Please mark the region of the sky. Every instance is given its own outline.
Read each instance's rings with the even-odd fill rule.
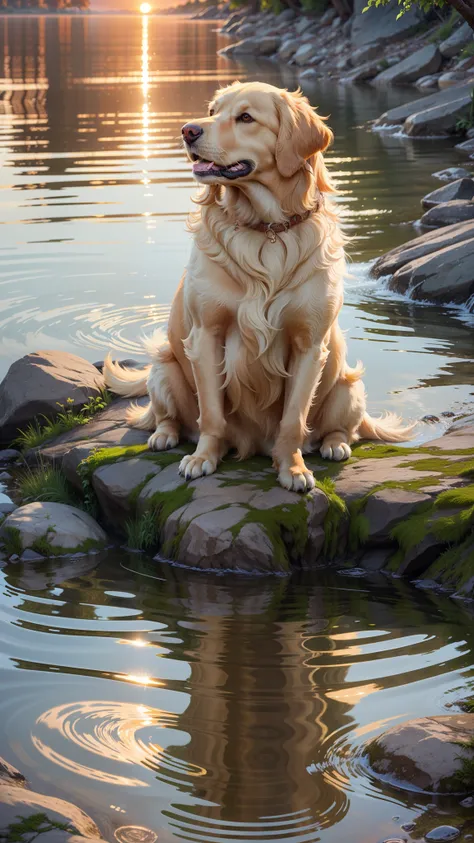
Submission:
[[[140,4],[140,0],[90,0],[90,8],[95,11],[132,10],[137,10]],[[167,7],[174,4],[174,0],[149,0],[150,3],[157,8]]]

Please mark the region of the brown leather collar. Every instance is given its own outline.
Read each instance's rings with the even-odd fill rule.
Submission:
[[[247,226],[253,230],[259,231],[265,234],[272,243],[276,242],[278,234],[286,232],[293,227],[305,221],[314,213],[320,210],[323,205],[323,196],[320,192],[317,203],[312,209],[308,210],[303,214],[295,214],[284,222],[278,223],[268,223],[262,221],[254,225]],[[240,226],[237,224],[237,228]]]

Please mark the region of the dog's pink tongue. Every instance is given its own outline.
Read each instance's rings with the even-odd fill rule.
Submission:
[[[214,168],[215,168],[214,162],[210,162],[198,161],[193,164],[193,173],[204,173],[208,172]]]

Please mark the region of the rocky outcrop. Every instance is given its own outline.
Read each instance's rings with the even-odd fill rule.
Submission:
[[[372,268],[371,273],[374,277],[390,276],[403,266],[418,259],[467,240],[474,240],[474,221],[469,221],[448,226],[435,231],[428,232],[395,248],[378,259]]]
[[[371,7],[364,12],[367,5],[366,0],[355,0],[353,21],[351,29],[351,42],[356,48],[367,45],[386,42],[391,43],[402,40],[417,30],[423,18],[422,14],[414,4],[406,13],[399,17],[399,8],[396,0],[377,8]]]
[[[448,90],[440,91],[425,97],[398,106],[382,114],[374,124],[375,129],[390,127],[397,128],[403,125],[403,130],[408,134],[422,136],[422,135],[449,134],[455,131],[457,121],[466,114],[471,102],[472,84],[464,84]],[[436,132],[436,122],[440,123]]]
[[[442,181],[451,181],[471,177],[471,173],[464,168],[460,167],[449,167],[444,170],[433,173],[433,177],[438,179]]]
[[[473,41],[473,31],[467,22],[465,22],[460,26],[446,39],[439,44],[439,51],[444,57],[449,58],[456,56]]]
[[[415,788],[431,794],[461,794],[471,792],[472,788],[471,782],[463,777],[463,768],[465,763],[472,764],[474,757],[474,750],[465,747],[474,740],[474,714],[460,714],[445,716],[425,717],[396,726],[384,733],[367,745],[366,758],[373,772],[381,778],[399,787],[410,789]]]
[[[442,61],[442,57],[437,47],[431,43],[404,59],[391,67],[383,71],[375,77],[373,84],[380,86],[393,85],[405,85],[415,81],[424,75],[435,73],[440,68]]]
[[[55,417],[60,409],[57,405],[65,405],[69,398],[72,410],[79,410],[93,397],[99,395],[104,383],[102,376],[94,366],[82,358],[66,352],[39,351],[26,356],[13,363],[0,386],[0,444],[8,444],[17,436],[19,428],[24,427],[37,416]]]
[[[474,201],[457,199],[439,204],[433,207],[422,216],[420,221],[423,226],[434,228],[438,227],[449,226],[474,219]]]
[[[18,508],[4,520],[0,528],[0,539],[7,547],[13,544],[17,553],[30,548],[45,556],[88,551],[105,546],[107,538],[105,533],[92,517],[85,512],[65,504],[46,502],[34,502]]]
[[[448,185],[437,189],[426,195],[422,200],[423,207],[428,209],[445,202],[449,202],[455,200],[472,200],[474,197],[474,179],[468,178],[461,178]]]

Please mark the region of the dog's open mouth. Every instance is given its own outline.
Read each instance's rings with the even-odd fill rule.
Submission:
[[[228,166],[220,165],[212,161],[208,161],[192,153],[193,165],[193,173],[200,177],[212,176],[217,177],[223,177],[232,180],[245,176],[251,173],[254,167],[251,162],[246,160],[240,161]]]

